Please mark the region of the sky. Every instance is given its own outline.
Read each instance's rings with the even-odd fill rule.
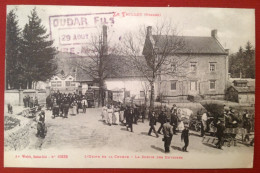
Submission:
[[[28,17],[35,6],[38,14],[38,16],[42,19],[42,23],[46,28],[49,34],[51,30],[52,39],[54,39],[54,44],[59,50],[70,51],[70,50],[75,51],[80,54],[78,47],[85,39],[89,39],[89,35],[96,31],[95,27],[100,24],[103,17],[108,24],[109,28],[108,34],[112,37],[114,41],[120,41],[120,38],[124,36],[125,33],[130,32],[137,33],[140,25],[150,26],[154,26],[157,22],[165,19],[172,20],[173,24],[179,30],[179,35],[190,36],[211,36],[211,30],[216,29],[218,30],[218,38],[223,47],[230,50],[230,53],[237,52],[240,46],[244,47],[248,40],[255,46],[255,13],[254,9],[216,8],[198,8],[162,7],[158,8],[132,7],[97,7],[75,6],[38,6],[18,5],[16,6],[7,6],[7,13],[14,8],[18,17],[20,27],[23,28],[28,21]],[[76,18],[80,20],[85,16],[87,21],[78,21],[82,24],[87,23],[85,28],[74,26],[61,27],[59,21],[66,21],[67,23],[69,18],[75,21]],[[97,13],[110,13],[108,14],[95,14]],[[73,36],[77,36],[74,40],[72,41]],[[128,12],[129,16],[123,16]],[[146,17],[145,14],[153,14]],[[56,16],[58,15],[67,15],[65,16]],[[97,20],[97,24],[93,22]],[[70,49],[71,47],[76,49]],[[83,14],[88,14],[87,16]]]

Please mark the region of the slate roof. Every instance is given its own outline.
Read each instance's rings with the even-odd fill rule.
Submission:
[[[81,82],[92,82],[93,80],[93,78],[87,73],[83,70],[79,68],[78,67],[76,77],[76,81]]]
[[[217,54],[226,55],[228,54],[219,42],[218,40],[212,37],[191,36],[174,36],[156,35],[152,35],[153,40],[152,42],[155,47],[158,47],[160,53],[162,46],[163,48],[168,39],[169,40],[173,42],[180,43],[184,45],[182,49],[177,50],[175,53],[181,54],[185,54],[189,53],[194,54]],[[150,46],[152,45],[147,45]]]
[[[233,83],[237,83],[240,84],[243,83],[241,84],[248,83],[248,81],[246,80],[234,80]]]
[[[91,75],[90,75],[85,71],[79,67],[75,68],[74,64],[77,62],[87,63],[88,59],[87,57],[81,56],[75,54],[69,53],[59,52],[56,56],[56,60],[58,64],[58,71],[59,73],[62,69],[66,75],[64,76],[63,77],[60,73],[56,75],[63,80],[69,75],[73,75],[71,76],[75,77],[75,71],[76,73],[76,77],[75,81],[80,82],[93,82],[94,80]],[[117,63],[118,69],[115,73],[109,75],[108,78],[128,78],[143,77],[142,73],[132,66],[131,64],[127,63],[127,58],[129,58],[130,57],[123,56],[113,55],[115,56],[111,56],[111,61],[112,59],[113,63]],[[145,59],[144,56],[140,56],[140,63],[145,63]]]
[[[116,74],[112,74],[108,77],[111,78],[131,78],[144,77],[143,73],[141,72],[131,64],[130,65],[129,61],[126,59],[130,57],[120,56],[120,57],[116,57],[122,59],[119,61],[115,61],[115,63],[120,63],[120,68],[119,68],[117,73]],[[144,56],[140,56],[138,57],[140,61],[138,62],[142,63],[146,63],[145,58]]]

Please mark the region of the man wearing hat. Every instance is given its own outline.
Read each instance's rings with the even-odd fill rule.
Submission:
[[[171,122],[170,123],[173,127],[173,133],[176,134],[177,130],[176,131],[179,119],[177,115],[177,107],[175,106],[171,112]]]
[[[169,153],[170,151],[170,146],[173,134],[173,128],[170,124],[170,118],[167,118],[166,121],[167,122],[163,124],[163,132],[164,136],[163,141],[164,141],[165,153]]]
[[[188,124],[185,124],[184,126],[184,130],[182,131],[181,140],[184,141],[185,144],[183,148],[182,147],[182,151],[187,152],[188,152],[187,149],[187,148],[189,144],[189,131],[188,126],[189,128]]]
[[[150,123],[149,121],[150,128],[148,134],[150,137],[151,135],[152,130],[156,135],[157,138],[160,136],[158,135],[154,126],[156,125],[156,122],[155,111],[152,111],[149,117],[150,117]]]
[[[251,129],[251,123],[248,112],[249,111],[245,110],[243,116],[243,128],[246,129],[246,134],[244,139],[244,143],[245,142],[250,140],[249,137]]]
[[[216,126],[217,128],[216,136],[218,139],[218,141],[216,145],[218,149],[222,149],[223,144],[223,140],[224,132],[225,128],[223,124],[219,119]]]
[[[84,95],[81,101],[81,104],[83,109],[83,113],[86,113],[86,109],[88,106],[87,100],[85,96]]]
[[[166,123],[166,119],[167,117],[165,111],[166,113],[166,109],[162,109],[161,113],[159,114],[158,121],[159,121],[161,125],[158,130],[157,133],[161,134],[161,130],[163,127],[164,123]]]
[[[226,116],[225,114],[225,117],[226,127],[231,128],[236,128],[238,125],[238,121],[239,121],[235,115],[235,113],[233,109],[231,107],[230,110],[227,114]]]
[[[63,109],[64,117],[62,118],[68,118],[69,106],[70,108],[69,102],[69,98],[65,97],[63,103]]]
[[[177,107],[174,103],[170,111],[171,111],[172,114],[176,109],[177,112]]]
[[[127,113],[126,117],[127,121],[127,132],[129,127],[130,128],[132,133],[133,131],[133,125],[134,113],[134,109],[131,107]]]
[[[208,117],[207,114],[209,113],[205,112],[202,114],[201,121],[201,136],[202,138],[205,134],[205,132],[207,128],[207,121]]]

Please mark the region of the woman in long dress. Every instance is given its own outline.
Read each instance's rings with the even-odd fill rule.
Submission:
[[[120,106],[120,122],[123,123],[124,123],[125,118],[124,117],[124,108],[122,104]]]
[[[115,106],[114,111],[114,124],[118,125],[119,123],[119,112],[120,110],[118,106]]]
[[[77,113],[77,102],[75,101],[73,101],[71,105],[72,106],[72,110],[71,114],[74,115],[78,114]]]
[[[107,110],[108,120],[108,125],[111,126],[112,124],[113,110],[112,106],[109,105]]]
[[[102,120],[106,123],[108,123],[107,108],[108,109],[106,105],[104,105],[102,109]]]

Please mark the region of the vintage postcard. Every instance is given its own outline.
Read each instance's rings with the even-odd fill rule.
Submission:
[[[252,168],[254,155],[255,103],[255,9],[203,8],[177,8],[111,7],[69,6],[25,5],[8,5],[6,17],[5,87],[4,138],[4,167],[65,168],[158,168],[162,169],[177,168],[190,169],[205,168],[209,169],[222,168]]]

